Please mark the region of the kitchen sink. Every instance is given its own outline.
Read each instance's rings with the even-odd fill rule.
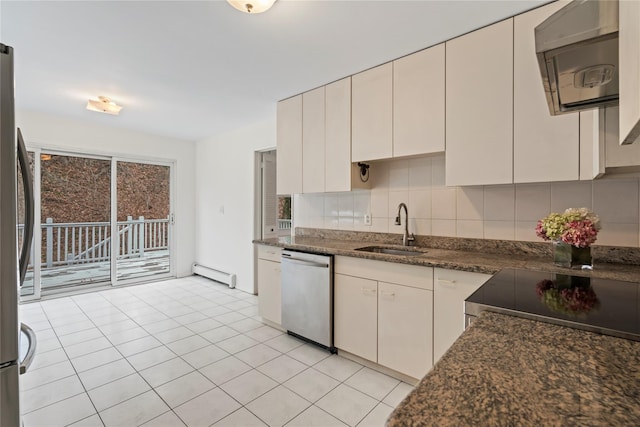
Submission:
[[[413,250],[408,248],[406,249],[394,248],[378,246],[369,246],[355,249],[357,251],[376,253],[405,256],[420,256],[426,253],[422,251]]]

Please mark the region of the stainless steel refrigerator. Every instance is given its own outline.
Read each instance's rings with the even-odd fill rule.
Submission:
[[[20,425],[19,382],[19,374],[25,372],[33,359],[35,352],[35,335],[31,329],[19,322],[18,302],[19,294],[26,273],[33,234],[33,189],[27,152],[20,131],[15,124],[13,54],[13,48],[0,43],[0,241],[0,427],[16,427]],[[18,253],[17,192],[18,172],[19,163],[24,190],[25,220],[23,238],[20,253]],[[21,355],[20,348],[21,340],[28,340],[27,352]]]

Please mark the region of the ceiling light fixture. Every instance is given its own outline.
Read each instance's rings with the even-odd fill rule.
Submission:
[[[255,14],[264,12],[270,9],[276,0],[227,0],[228,3],[236,9],[246,13]]]
[[[122,107],[118,105],[113,101],[109,98],[104,96],[99,96],[98,100],[94,100],[90,99],[87,104],[86,108],[91,111],[100,112],[113,115],[118,115]]]

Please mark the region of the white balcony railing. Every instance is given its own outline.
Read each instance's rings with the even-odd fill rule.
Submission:
[[[112,255],[112,245],[111,226],[109,222],[59,223],[54,223],[50,217],[41,226],[42,232],[43,268],[108,261]],[[126,221],[118,221],[117,226],[119,242],[116,254],[118,259],[125,259],[139,257],[143,257],[145,252],[163,250],[168,249],[169,231],[169,219],[147,219],[140,217],[134,220],[130,215]],[[22,239],[23,225],[18,225],[19,239]]]

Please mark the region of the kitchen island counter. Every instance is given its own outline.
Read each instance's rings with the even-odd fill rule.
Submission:
[[[390,415],[386,426],[477,426],[481,425],[506,426],[605,426],[640,425],[640,342],[632,341],[495,313],[484,312],[453,345],[436,365]]]

